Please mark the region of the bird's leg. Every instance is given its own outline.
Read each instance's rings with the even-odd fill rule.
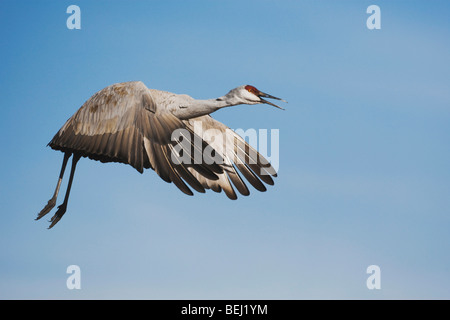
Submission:
[[[80,158],[80,155],[76,154],[75,153],[72,159],[72,165],[68,184],[65,196],[64,201],[61,205],[58,206],[58,209],[54,216],[50,219],[51,225],[50,223],[49,229],[53,227],[62,217],[66,211],[70,192],[77,163]]]
[[[54,193],[52,197],[48,202],[46,206],[42,209],[35,220],[38,220],[47,214],[55,206],[57,198],[61,184],[65,170],[69,157],[70,159],[71,153],[64,153],[64,157],[59,177],[57,185]]]

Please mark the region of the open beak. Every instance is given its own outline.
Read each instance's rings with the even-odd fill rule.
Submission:
[[[262,92],[259,92],[258,97],[259,97],[261,102],[267,104],[268,104],[280,109],[285,110],[285,109],[271,102],[264,99],[262,97],[267,98],[279,100],[287,103],[288,102],[284,100]]]

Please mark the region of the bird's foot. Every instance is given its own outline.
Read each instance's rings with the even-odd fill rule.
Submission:
[[[51,219],[50,221],[51,223],[48,229],[51,229],[62,217],[65,213],[67,208],[67,205],[64,203],[59,206],[57,211]]]
[[[44,216],[52,210],[56,204],[56,198],[54,197],[50,199],[47,204],[40,212],[35,220],[38,220]]]

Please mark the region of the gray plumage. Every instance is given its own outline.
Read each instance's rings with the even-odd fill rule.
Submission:
[[[173,182],[184,194],[193,195],[191,188],[198,192],[204,193],[207,188],[217,192],[223,191],[231,199],[237,199],[233,185],[241,195],[249,195],[250,192],[239,171],[256,190],[263,191],[267,190],[263,183],[274,185],[272,177],[276,177],[276,172],[269,162],[238,135],[223,124],[213,119],[209,114],[221,108],[244,103],[250,104],[265,103],[279,107],[261,97],[276,98],[261,92],[252,86],[242,86],[232,90],[226,95],[217,99],[203,100],[196,100],[186,95],[180,95],[147,88],[141,81],[115,84],[102,89],[85,102],[77,112],[66,122],[49,143],[52,149],[64,152],[64,158],[58,182],[53,196],[36,219],[42,218],[55,206],[57,197],[68,159],[73,155],[72,168],[64,201],[50,221],[50,229],[58,222],[66,211],[69,194],[77,162],[82,156],[103,162],[117,162],[131,165],[140,173],[149,168],[153,169],[165,182]],[[192,143],[187,146],[181,143],[183,151],[193,156],[202,155],[204,162],[176,163],[172,161],[173,150],[177,147],[177,142],[172,139],[172,133],[176,130],[183,130],[185,138]],[[221,133],[226,139],[222,143],[206,136],[212,132]],[[208,159],[208,154],[203,152],[208,147],[215,151],[214,158]],[[194,131],[196,120],[202,125],[203,129],[200,134]],[[193,141],[201,141],[200,147]]]

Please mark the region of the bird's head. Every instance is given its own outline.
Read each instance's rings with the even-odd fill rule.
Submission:
[[[278,98],[260,91],[252,85],[243,85],[230,91],[228,95],[232,96],[236,99],[238,99],[240,103],[245,104],[258,104],[262,103],[271,105],[280,109],[284,110],[284,109],[273,103],[262,98],[267,98],[279,100],[286,102],[285,100]]]

